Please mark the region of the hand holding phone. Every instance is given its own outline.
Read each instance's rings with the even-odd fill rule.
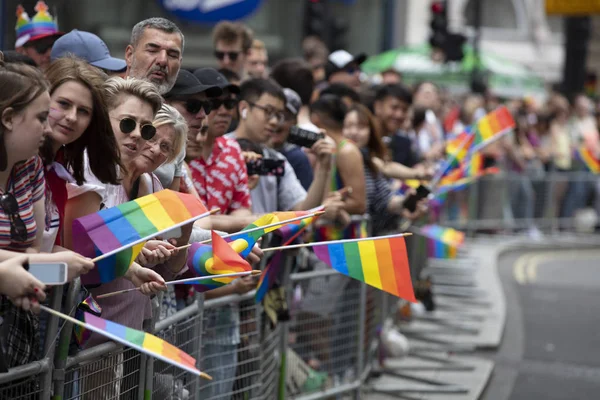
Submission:
[[[30,263],[28,272],[41,282],[47,285],[61,285],[67,282],[68,267],[66,262],[50,262],[48,263]]]
[[[408,210],[408,211],[413,212],[416,210],[417,202],[425,198],[432,192],[429,188],[421,184],[417,189],[415,193],[409,195],[405,200],[402,206]]]

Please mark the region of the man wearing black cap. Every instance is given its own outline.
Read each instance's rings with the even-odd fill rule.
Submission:
[[[360,65],[368,58],[363,53],[353,56],[348,52],[344,50],[337,50],[329,55],[327,63],[325,68],[327,81],[331,84],[338,83],[344,84],[357,91],[360,87],[361,83],[360,78]]]
[[[198,147],[188,143],[187,158],[194,186],[204,204],[210,209],[218,207],[223,215],[250,215],[251,201],[244,158],[241,149],[234,139],[222,137],[227,131],[232,119],[234,111],[237,106],[237,95],[240,91],[238,86],[229,83],[225,77],[213,68],[203,68],[195,71],[193,75],[206,84],[217,87],[222,90],[222,94],[218,97],[211,99],[212,105],[211,110],[207,117],[207,134],[202,146]]]
[[[207,85],[202,83],[190,72],[186,70],[180,70],[173,88],[164,96],[167,103],[173,106],[179,111],[186,121],[188,126],[188,143],[192,142],[196,144],[204,142],[206,130],[206,116],[210,113],[212,104],[209,99],[220,95],[222,91],[219,87],[212,85]],[[174,162],[159,167],[155,172],[164,187],[174,190],[179,190],[182,176],[183,176],[183,164],[185,157],[185,152],[182,152]]]

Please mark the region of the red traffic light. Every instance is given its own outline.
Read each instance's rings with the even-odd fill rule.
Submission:
[[[434,1],[431,5],[431,9],[432,13],[436,14],[440,14],[444,13],[445,9],[445,2],[441,1]]]

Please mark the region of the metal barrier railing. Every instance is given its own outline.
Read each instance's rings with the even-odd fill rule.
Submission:
[[[297,253],[285,252],[281,286],[285,289],[289,318],[274,323],[266,316],[263,304],[254,304],[254,292],[209,300],[198,294],[192,304],[160,321],[148,321],[146,329],[180,347],[198,360],[198,367],[214,377],[213,381],[205,381],[164,363],[113,343],[107,343],[69,355],[72,324],[50,318],[47,323],[44,356],[41,360],[0,374],[0,399],[75,399],[79,400],[113,398],[130,399],[272,399],[276,398],[319,399],[345,393],[359,399],[361,388],[381,356],[378,347],[379,329],[385,318],[398,312],[398,299],[338,274],[313,258],[308,250]],[[556,230],[574,226],[573,212],[581,202],[570,200],[563,214],[558,213],[559,196],[555,196],[561,183],[581,182],[577,190],[595,194],[596,178],[587,174],[563,175],[550,174],[542,180],[529,180],[538,197],[528,200],[528,215],[519,215],[519,199],[508,200],[515,195],[511,188],[523,186],[524,177],[504,174],[485,178],[460,193],[451,195],[442,208],[441,224],[465,229],[472,233],[487,229],[502,230],[526,229],[535,226],[540,229]],[[416,235],[406,238],[412,280],[416,280],[427,265],[426,240]],[[52,307],[72,312],[79,301],[80,284],[77,280],[70,284],[64,297],[61,288],[55,288],[50,300]],[[313,269],[300,273],[292,266],[308,259]],[[157,316],[159,303],[155,298],[153,315]],[[453,211],[453,206],[462,207],[463,214]]]

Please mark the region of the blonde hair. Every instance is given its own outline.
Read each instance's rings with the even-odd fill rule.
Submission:
[[[252,43],[251,49],[254,50],[266,50],[265,44],[263,41],[258,39],[254,39]]]
[[[120,77],[112,77],[107,80],[103,86],[105,93],[107,106],[109,111],[114,109],[122,103],[122,96],[125,95],[135,96],[141,100],[147,102],[151,107],[155,116],[161,108],[163,103],[163,100],[160,94],[154,85],[140,79],[128,77],[129,78],[124,79]]]
[[[166,160],[165,163],[169,163],[175,160],[180,153],[185,149],[187,138],[188,129],[186,121],[176,108],[164,103],[155,117],[153,124],[157,129],[162,126],[167,125],[172,125],[175,131],[175,135],[172,152]]]

